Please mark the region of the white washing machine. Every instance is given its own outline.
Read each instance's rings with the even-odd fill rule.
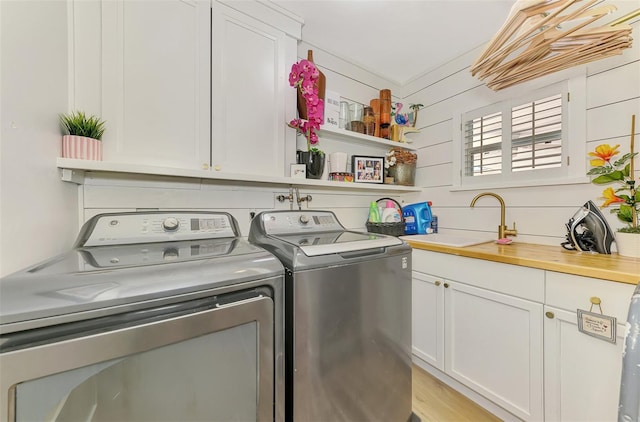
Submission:
[[[283,267],[277,259],[264,250],[241,239],[234,218],[226,213],[190,212],[102,214],[89,220],[82,229],[76,246],[70,252],[0,280],[0,421],[60,421],[64,420],[117,421],[264,421],[283,420]]]

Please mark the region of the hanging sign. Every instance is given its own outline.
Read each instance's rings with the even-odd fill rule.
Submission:
[[[579,309],[577,311],[578,330],[588,335],[616,344],[616,318],[599,313],[595,313]]]

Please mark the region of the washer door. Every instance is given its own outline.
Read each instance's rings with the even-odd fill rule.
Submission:
[[[249,298],[245,291],[242,296],[206,298],[164,307],[49,328],[49,333],[21,333],[2,339],[0,359],[0,383],[4,397],[9,397],[9,402],[0,402],[0,420],[21,421],[45,421],[85,420],[98,421],[130,420],[143,421],[179,420],[236,421],[273,421],[274,331],[272,298],[254,293]],[[74,334],[74,324],[81,330],[81,335]]]

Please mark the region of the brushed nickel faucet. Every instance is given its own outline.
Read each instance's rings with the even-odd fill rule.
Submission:
[[[471,202],[470,207],[474,207],[475,204],[478,199],[484,196],[491,196],[495,198],[500,202],[501,210],[500,224],[498,228],[498,239],[502,239],[508,236],[517,236],[517,232],[515,222],[512,229],[507,228],[505,224],[505,203],[502,197],[497,194],[490,192],[484,192],[475,196]]]

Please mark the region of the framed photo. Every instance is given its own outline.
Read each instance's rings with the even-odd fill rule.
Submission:
[[[354,155],[352,158],[352,163],[354,178],[354,182],[363,183],[367,183],[382,184],[384,181],[384,157],[362,156]]]
[[[302,178],[302,179],[306,178],[306,165],[304,164],[291,164],[291,177],[294,178]]]

